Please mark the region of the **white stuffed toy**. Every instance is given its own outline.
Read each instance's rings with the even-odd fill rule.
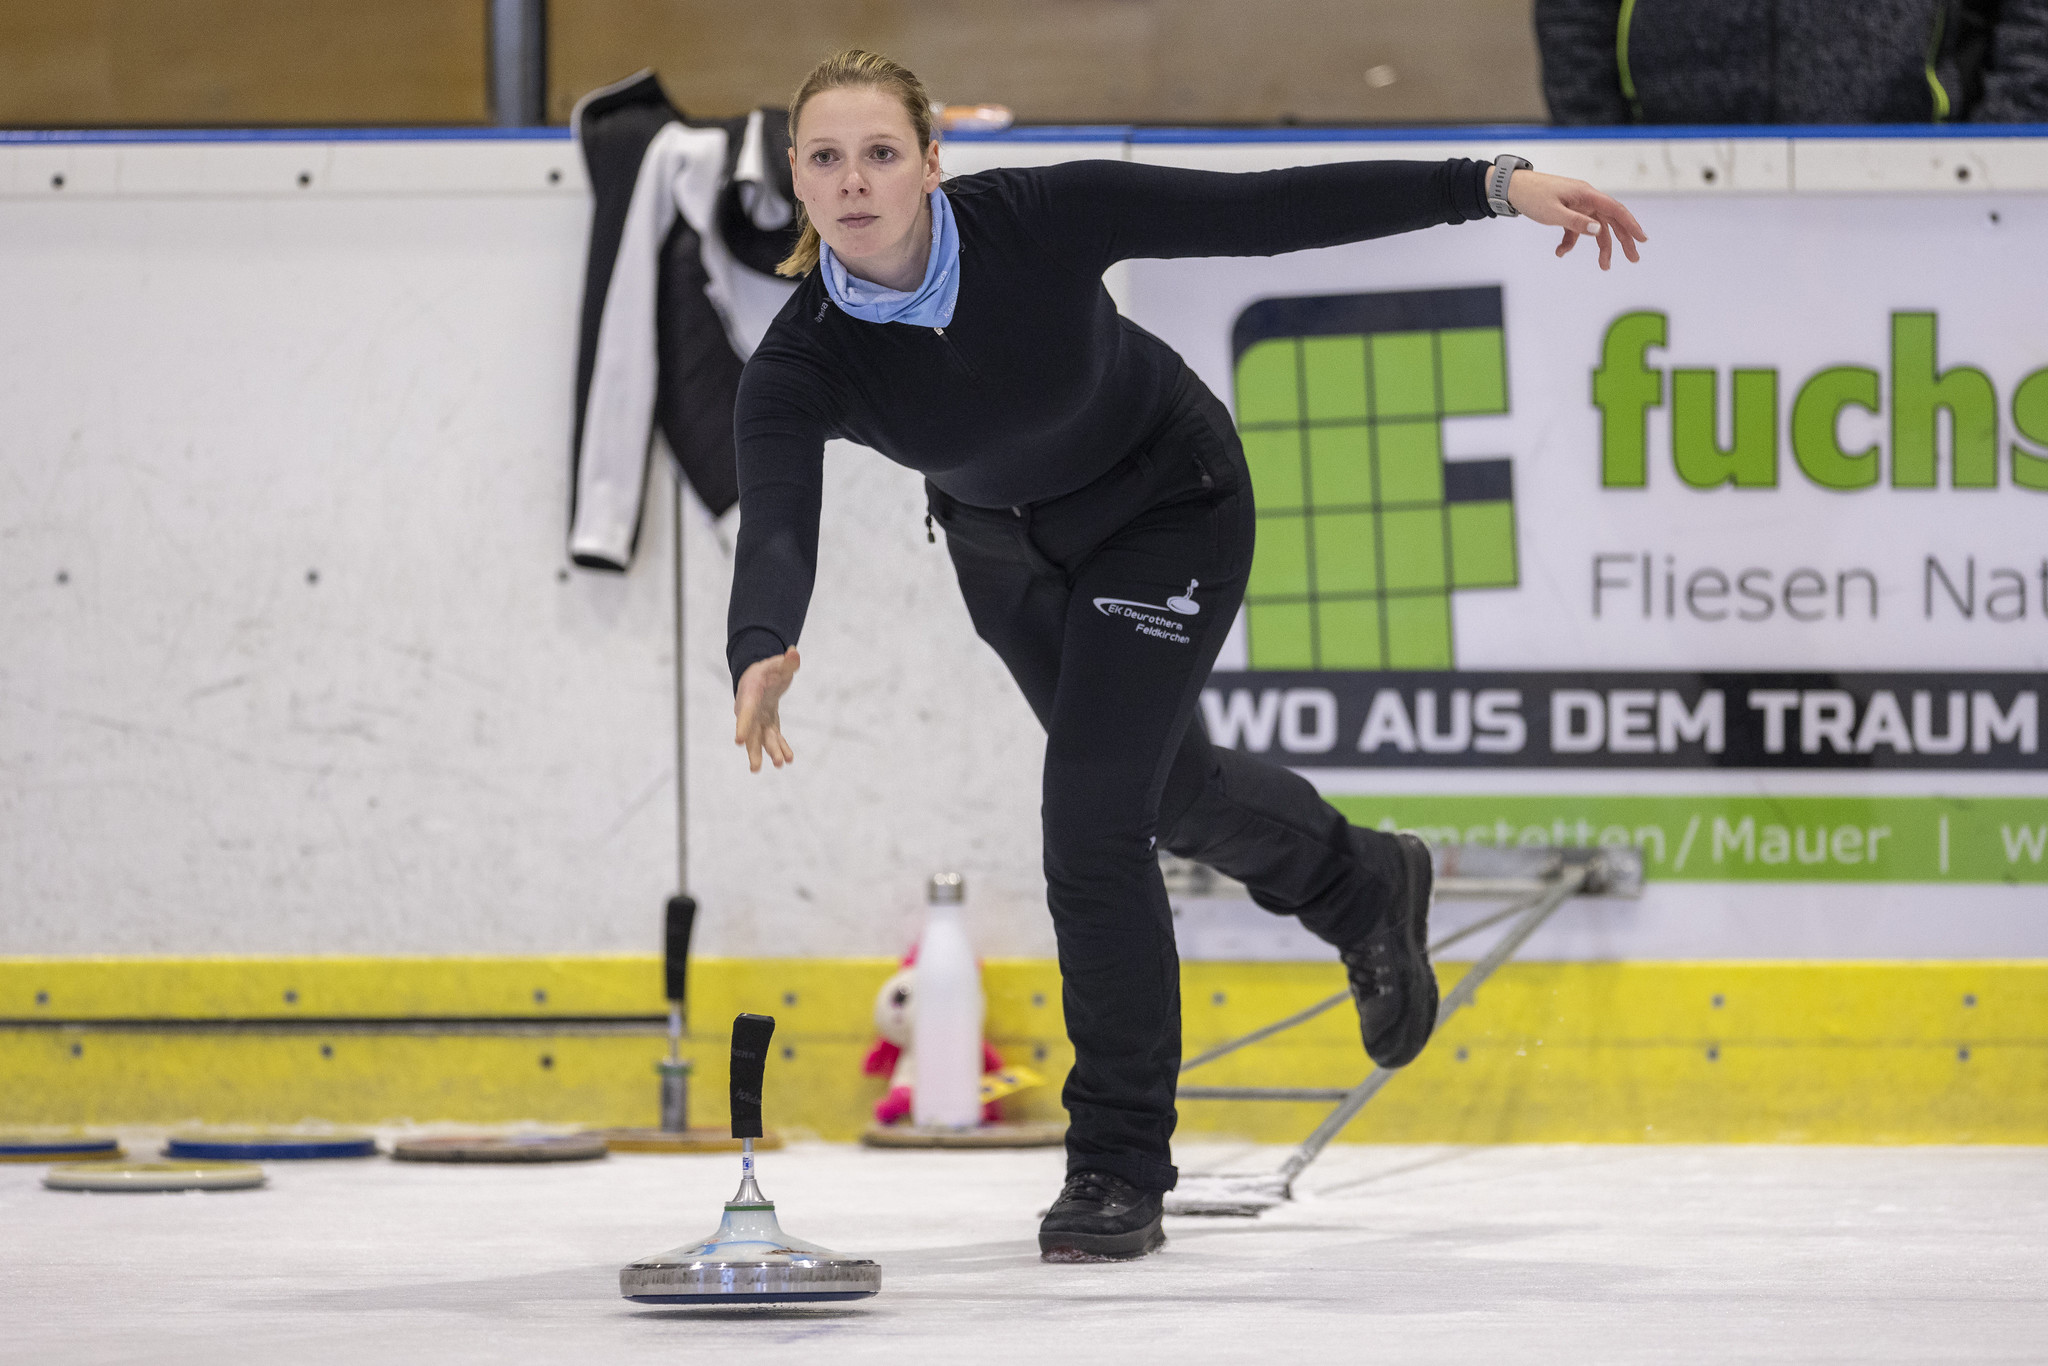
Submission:
[[[913,1041],[915,1012],[916,952],[914,947],[897,973],[884,983],[876,998],[874,1017],[879,1039],[865,1061],[863,1071],[869,1075],[890,1074],[889,1089],[875,1107],[875,1120],[886,1127],[911,1115],[915,1072]],[[983,1094],[983,1123],[995,1123],[999,1117],[994,1095],[1006,1094],[1037,1082],[1037,1077],[1017,1068],[1006,1069],[1000,1058],[984,1039],[982,1044]]]

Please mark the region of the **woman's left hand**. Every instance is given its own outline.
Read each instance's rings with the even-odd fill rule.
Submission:
[[[1610,269],[1613,241],[1618,237],[1629,262],[1640,261],[1636,245],[1648,239],[1635,217],[1619,202],[1584,181],[1518,168],[1511,173],[1507,190],[1508,201],[1517,211],[1534,222],[1564,229],[1564,235],[1554,254],[1561,257],[1572,250],[1581,235],[1597,237],[1600,269]]]

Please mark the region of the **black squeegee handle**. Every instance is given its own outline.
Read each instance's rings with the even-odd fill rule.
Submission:
[[[689,946],[694,920],[698,907],[694,899],[685,893],[669,898],[666,909],[664,944],[664,980],[665,998],[680,1005],[685,1002]]]
[[[730,1068],[730,1097],[731,1133],[733,1138],[759,1138],[763,1136],[762,1093],[766,1061],[775,1023],[772,1017],[744,1013],[737,1016],[733,1025]]]

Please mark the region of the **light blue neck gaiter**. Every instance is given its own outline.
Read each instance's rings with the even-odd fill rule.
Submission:
[[[827,245],[820,243],[820,260],[824,282],[831,300],[848,315],[875,323],[901,322],[930,327],[943,327],[951,322],[958,294],[959,241],[953,210],[943,189],[934,189],[929,196],[933,227],[931,251],[923,281],[916,291],[895,291],[851,275]]]

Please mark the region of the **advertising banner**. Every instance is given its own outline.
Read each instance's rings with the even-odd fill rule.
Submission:
[[[1442,842],[1641,844],[1653,881],[2048,883],[2048,756],[2042,734],[2048,660],[2048,271],[2048,196],[1773,195],[1649,198],[1632,205],[1650,234],[1643,264],[1599,272],[1587,246],[1557,260],[1557,232],[1522,222],[1482,222],[1273,259],[1134,262],[1125,296],[1131,316],[1181,351],[1236,414],[1259,505],[1258,546],[1245,607],[1200,706],[1216,743],[1272,756],[1309,774],[1356,820],[1418,828]],[[2048,945],[2038,888],[2017,938]]]

